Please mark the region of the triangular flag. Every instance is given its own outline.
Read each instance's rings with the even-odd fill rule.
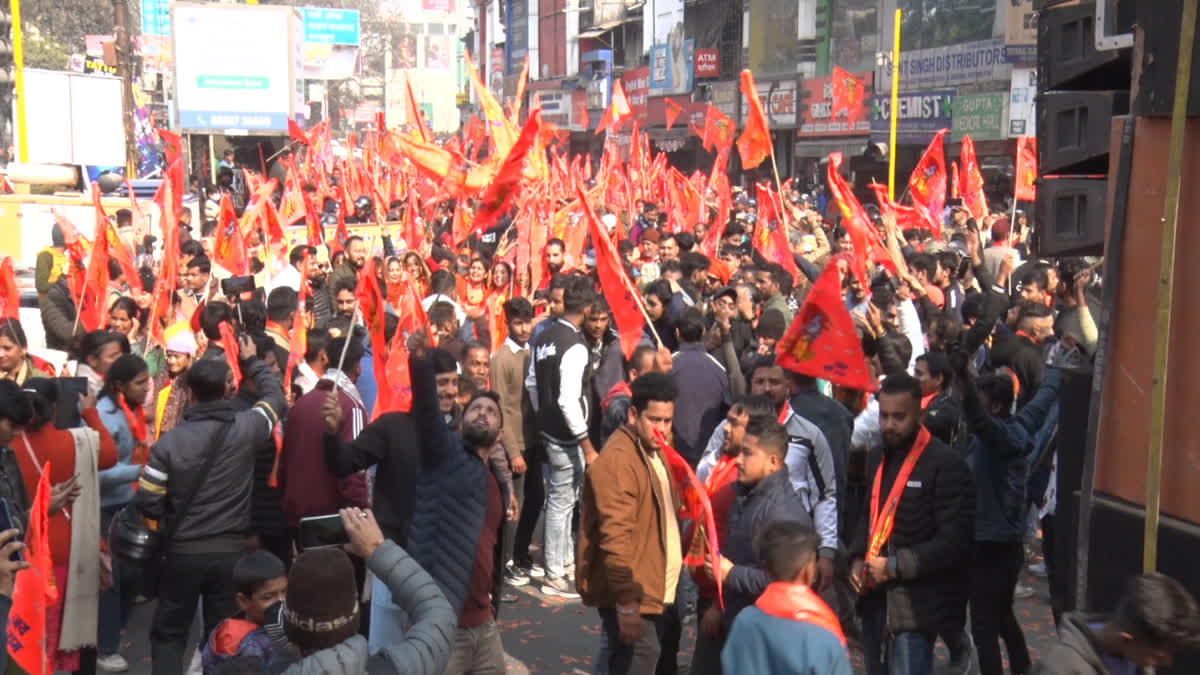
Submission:
[[[49,505],[52,488],[50,484],[50,463],[46,462],[41,468],[40,476],[30,511],[28,529],[25,539],[24,559],[31,567],[17,572],[11,597],[12,603],[8,616],[7,631],[8,654],[24,672],[32,674],[46,674],[52,672],[48,663],[46,632],[46,610],[59,598],[55,581],[49,535]]]
[[[748,107],[744,130],[737,140],[737,146],[744,168],[755,168],[773,152],[773,148],[766,116],[755,85],[753,76],[749,70],[742,70],[740,81],[741,92],[747,99]]]
[[[677,119],[684,111],[682,107],[669,98],[664,101],[665,107],[664,113],[666,125],[666,129],[670,130]]]

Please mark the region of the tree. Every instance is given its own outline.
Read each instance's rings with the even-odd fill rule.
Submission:
[[[22,5],[23,20],[27,27],[36,26],[44,40],[51,45],[58,45],[65,54],[85,52],[85,35],[112,35],[114,25],[112,4],[106,0],[26,0]],[[61,63],[52,67],[63,70],[67,64],[64,58]]]
[[[23,67],[51,70],[67,70],[69,55],[64,45],[45,35],[35,27],[25,22],[23,49]]]

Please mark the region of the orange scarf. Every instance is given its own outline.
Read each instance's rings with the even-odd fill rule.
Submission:
[[[845,648],[846,641],[837,618],[825,602],[806,585],[781,582],[772,582],[754,603],[756,607],[770,616],[811,624],[825,629],[834,634]]]
[[[140,404],[133,409],[129,407],[123,394],[113,393],[128,423],[135,442],[135,447],[130,461],[135,464],[144,464],[148,458],[148,426]]]
[[[931,436],[925,427],[921,426],[918,435],[903,462],[884,504],[880,508],[879,499],[885,460],[881,458],[873,482],[869,514],[870,520],[870,530],[869,543],[866,555],[866,561],[875,559],[892,532],[894,525],[894,519],[902,493],[915,466],[929,443]]]
[[[736,479],[737,473],[736,456],[731,456],[722,454],[706,481],[705,488],[709,495],[711,497],[724,486],[732,482]]]

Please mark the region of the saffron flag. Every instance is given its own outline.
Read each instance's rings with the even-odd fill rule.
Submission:
[[[230,197],[228,193],[222,193],[220,202],[217,226],[213,245],[214,261],[231,274],[237,276],[250,274],[249,260],[237,216]]]
[[[100,202],[98,185],[93,182],[93,201],[95,209],[95,233],[96,237],[85,273],[79,308],[78,318],[86,330],[97,330],[107,325],[108,313],[107,296],[110,279],[108,268],[111,241],[116,237],[109,237],[108,233],[112,226],[107,217]]]
[[[909,191],[915,207],[922,212],[929,222],[940,224],[945,203],[947,184],[947,177],[942,139],[948,130],[942,129],[937,132],[910,176],[909,183]]]
[[[734,140],[736,129],[731,119],[713,105],[709,104],[706,109],[703,133],[703,145],[706,150],[715,152],[719,157],[728,154],[732,146]]]
[[[665,108],[664,113],[666,125],[666,129],[670,130],[680,114],[684,112],[683,108],[668,97],[664,102]]]
[[[418,139],[427,143],[432,142],[431,136],[419,106],[415,100],[412,88],[410,77],[406,77],[405,82],[408,123],[413,129],[413,135]]]
[[[786,227],[779,210],[778,194],[760,182],[756,187],[756,195],[759,206],[759,216],[757,222],[757,233],[754,239],[755,246],[766,260],[779,264],[790,274],[794,282],[800,275],[787,238]]]
[[[19,319],[19,290],[16,283],[13,262],[11,256],[5,256],[0,265],[0,318],[9,319]]]
[[[699,526],[694,532],[702,530],[706,537],[706,552],[701,554],[699,558],[694,558],[692,552],[696,550],[691,541],[681,541],[681,548],[689,553],[682,562],[687,567],[703,567],[705,563],[704,558],[709,557],[715,571],[720,556],[713,508],[704,484],[700,481],[691,467],[666,440],[658,429],[654,429],[654,435],[680,497],[680,519],[689,520]],[[723,597],[722,582],[719,574],[714,574],[719,606],[723,607]]]
[[[767,119],[754,82],[753,76],[749,70],[742,70],[740,84],[742,94],[746,97],[748,104],[747,118],[743,132],[737,139],[737,146],[744,168],[755,168],[773,152]]]
[[[891,201],[888,196],[887,186],[873,182],[869,186],[874,192],[882,214],[891,214],[902,232],[912,229],[921,229],[928,230],[936,240],[941,238],[941,232],[940,223],[926,217],[925,212],[916,206],[906,206]]]
[[[863,83],[849,72],[837,66],[833,66],[831,82],[832,92],[832,113],[835,118],[839,112],[845,112],[848,124],[851,129],[861,113],[864,96],[864,90]]]
[[[1016,159],[1016,183],[1015,196],[1016,200],[1031,201],[1036,200],[1037,160],[1035,137],[1023,136],[1018,139]]]
[[[239,355],[239,346],[231,328],[228,322],[223,321],[218,325],[220,336],[220,342],[224,352],[226,361],[230,368],[233,375],[234,388],[237,389],[240,385],[242,375],[240,370]]]
[[[842,153],[830,153],[829,158],[827,176],[828,186],[841,214],[841,223],[851,238],[853,250],[850,264],[852,273],[856,276],[864,289],[870,288],[866,273],[872,261],[882,249],[868,214],[838,171],[842,162]]]
[[[410,412],[412,404],[411,377],[409,369],[409,356],[405,343],[405,334],[398,330],[392,340],[386,359],[386,374],[383,381],[388,387],[387,391],[380,389],[371,419],[372,422],[381,415],[388,412]]]
[[[960,180],[959,169],[957,161],[953,161],[950,166],[949,179],[950,190],[949,197],[954,199],[958,199],[960,195]]]
[[[805,375],[827,380],[837,385],[858,390],[873,391],[876,385],[868,370],[864,353],[853,322],[842,296],[839,266],[836,259],[827,265],[810,290],[792,323],[776,347],[778,363],[783,368]]]
[[[493,179],[481,196],[481,203],[472,221],[472,229],[480,234],[508,212],[514,201],[520,194],[526,159],[541,126],[541,109],[534,109],[523,127],[517,141],[511,148]]]
[[[576,187],[577,194],[595,250],[596,268],[602,290],[609,303],[613,318],[616,323],[623,353],[626,359],[631,357],[641,339],[645,324],[645,318],[639,305],[640,300],[621,263],[621,258],[609,236],[590,205],[587,197],[580,187]]]
[[[58,600],[58,591],[55,582],[49,536],[50,465],[47,461],[42,467],[29,516],[28,530],[26,535],[24,559],[31,566],[17,572],[12,593],[12,605],[9,613],[7,631],[8,654],[23,671],[32,675],[51,673],[46,646],[46,608]]]
[[[155,286],[150,318],[149,334],[156,344],[165,347],[166,342],[162,320],[172,309],[172,297],[177,285],[179,261],[179,230],[176,216],[172,207],[175,192],[183,188],[175,184],[172,170],[168,170],[154,199],[160,209],[160,220],[163,239],[163,256]]]
[[[632,115],[632,110],[622,86],[621,80],[615,79],[613,86],[613,90],[610,105],[604,112],[594,133],[597,135],[603,131],[613,132],[619,129],[624,120]]]
[[[988,214],[987,204],[983,189],[984,181],[977,160],[973,142],[969,135],[964,135],[962,139],[961,159],[963,176],[962,194],[963,204],[972,217],[976,218],[977,222],[981,222]]]

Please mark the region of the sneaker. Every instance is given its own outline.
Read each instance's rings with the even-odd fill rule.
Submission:
[[[569,599],[577,599],[581,597],[576,590],[573,582],[567,579],[555,579],[545,578],[541,585],[541,591],[544,595]]]
[[[1014,592],[1014,598],[1022,600],[1032,598],[1035,594],[1035,588],[1018,583]]]
[[[1033,563],[1027,566],[1028,572],[1035,577],[1046,578],[1048,575],[1047,569],[1044,561]]]
[[[543,566],[535,563],[533,563],[528,567],[527,571],[530,578],[544,578],[545,575]]]
[[[529,576],[520,569],[511,563],[505,567],[504,582],[511,586],[524,586],[529,584],[530,580]]]
[[[575,577],[575,566],[573,563],[565,566],[565,576],[570,580],[574,581]]]
[[[516,602],[519,600],[519,596],[514,592],[505,588],[501,593],[500,602],[504,604],[511,604]]]
[[[120,654],[114,653],[115,654],[98,655],[96,662],[98,667],[105,672],[127,672],[129,669],[129,664]]]

